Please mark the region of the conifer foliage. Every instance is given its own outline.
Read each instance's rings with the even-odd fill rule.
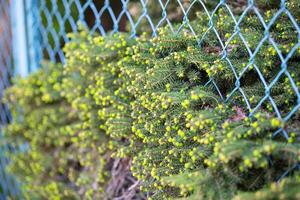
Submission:
[[[25,79],[18,80],[6,93],[6,99],[10,104],[11,110],[14,120],[4,131],[7,139],[10,144],[14,145],[16,152],[12,152],[10,156],[11,160],[10,169],[18,176],[22,186],[24,198],[29,199],[54,199],[55,196],[60,199],[69,198],[75,198],[76,194],[74,190],[75,186],[68,178],[68,173],[73,171],[76,172],[79,167],[78,163],[72,152],[71,140],[73,136],[71,130],[76,129],[76,125],[78,121],[77,115],[65,99],[61,97],[59,87],[62,81],[63,75],[63,67],[58,64],[43,63],[43,69],[30,75]]]
[[[145,34],[133,40],[127,34],[117,34],[103,38],[99,36],[92,37],[85,31],[69,36],[73,39],[65,47],[67,61],[65,66],[46,64],[41,70],[25,79],[20,80],[7,91],[6,97],[12,108],[15,120],[5,131],[7,138],[17,146],[27,144],[28,148],[13,156],[12,171],[19,175],[24,183],[24,192],[27,198],[76,199],[198,199],[299,199],[300,176],[298,171],[300,160],[300,146],[299,109],[287,121],[279,117],[278,113],[285,117],[300,103],[294,89],[300,87],[299,61],[300,57],[299,49],[289,54],[299,38],[293,24],[288,24],[289,17],[285,15],[278,17],[275,26],[271,27],[269,33],[276,42],[278,48],[268,42],[260,43],[266,31],[256,14],[251,12],[244,17],[239,27],[241,35],[232,33],[236,24],[227,9],[220,7],[210,20],[205,13],[198,13],[197,19],[186,26],[177,25],[182,30],[175,35],[167,28],[160,29],[157,37],[149,40]],[[263,1],[257,1],[260,8],[265,11],[264,18],[266,22],[270,21],[277,9],[277,4],[272,2],[266,5]],[[297,1],[291,1],[286,5],[298,21],[299,15]],[[279,49],[283,57],[290,56],[287,65],[288,73],[282,71],[282,61],[278,53]],[[249,50],[253,52],[258,51],[254,59],[249,57]],[[240,14],[239,10],[235,10],[236,19]],[[215,30],[208,27],[213,22]],[[278,80],[273,84],[275,76]],[[267,88],[264,84],[273,86]]]

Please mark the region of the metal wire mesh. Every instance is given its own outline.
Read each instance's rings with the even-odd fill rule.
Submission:
[[[7,157],[7,153],[10,152],[9,146],[6,142],[1,131],[2,127],[11,121],[11,116],[7,105],[2,102],[4,89],[8,87],[10,84],[11,77],[13,76],[12,59],[12,36],[11,32],[10,11],[10,1],[5,0],[1,0],[0,3],[0,200],[7,199],[8,196],[13,197],[17,197],[17,186],[14,177],[7,173],[6,168],[10,160]]]
[[[4,0],[1,1],[0,12],[0,47],[1,51],[0,58],[0,98],[2,98],[4,89],[10,85],[10,79],[12,76],[12,72],[13,72],[12,68],[11,49],[11,35],[10,22],[9,9],[9,5],[8,1],[2,1]],[[1,111],[0,116],[1,121],[0,119],[1,125],[6,124],[10,121],[11,117],[8,111],[8,109],[6,105],[1,103],[0,106]]]
[[[243,98],[250,117],[257,112],[263,104],[269,103],[276,116],[286,122],[298,113],[300,108],[300,100],[299,85],[289,71],[290,65],[290,60],[300,47],[300,30],[299,23],[288,7],[290,0],[283,0],[271,1],[278,4],[276,12],[267,21],[262,12],[257,6],[256,1],[252,0],[227,1],[223,0],[216,1],[194,0],[110,0],[97,1],[93,0],[29,0],[26,9],[27,29],[30,36],[28,42],[30,63],[33,65],[39,62],[42,58],[57,62],[64,62],[64,55],[62,48],[69,39],[66,33],[78,31],[78,21],[89,27],[91,35],[98,31],[101,35],[111,34],[121,31],[128,31],[134,37],[138,35],[142,29],[151,33],[153,37],[157,36],[159,27],[168,26],[171,32],[178,33],[186,26],[197,39],[200,49],[209,34],[213,34],[218,43],[220,50],[219,59],[226,63],[234,76],[235,84],[230,92],[225,95],[220,91],[220,87],[211,76],[207,85],[213,85],[224,101],[231,101],[238,92]],[[1,32],[0,47],[1,51],[0,58],[0,97],[2,89],[9,85],[9,79],[11,75],[10,44],[6,42],[10,40],[9,25],[3,26],[6,30]],[[286,17],[288,23],[292,26],[297,39],[287,53],[283,53],[281,47],[272,36],[271,29],[282,15]],[[280,61],[280,69],[269,81],[266,78],[255,58],[260,54],[263,47],[266,43],[273,48]],[[296,102],[288,112],[283,113],[272,96],[272,90],[281,78],[287,79]],[[256,103],[252,103],[241,84],[244,74],[252,67],[254,70],[265,90],[265,96]],[[256,46],[251,48],[240,28],[249,13],[255,16],[260,23],[264,32]],[[237,38],[241,41],[247,52],[246,63],[243,70],[239,71],[228,54],[230,50],[230,43]],[[226,41],[222,39],[214,18],[218,15],[217,11],[222,8],[233,20],[232,31]],[[192,16],[198,11],[204,12],[208,19],[207,28],[200,34],[195,31],[191,21]],[[1,121],[5,124],[10,118],[5,105],[1,104]],[[1,16],[7,16],[8,5],[7,1],[1,1],[0,12],[0,19],[5,19]],[[288,140],[289,132],[285,126],[277,130],[273,136],[283,136]],[[233,9],[233,4],[239,4],[240,14],[236,15]],[[178,22],[180,26],[173,26]]]
[[[126,20],[126,27],[132,36],[136,36],[140,26],[147,26],[152,35],[156,36],[159,28],[163,26],[167,26],[175,33],[180,32],[184,27],[188,27],[197,39],[200,47],[209,33],[213,33],[218,41],[221,49],[220,60],[227,62],[235,77],[235,86],[229,94],[225,97],[221,93],[218,86],[211,77],[209,84],[213,84],[221,96],[224,101],[230,101],[232,97],[235,93],[241,93],[244,99],[246,107],[252,116],[267,100],[270,103],[278,118],[287,121],[300,109],[300,99],[299,88],[293,79],[288,69],[288,64],[289,60],[300,47],[300,30],[298,22],[288,8],[287,5],[290,1],[282,0],[277,0],[278,9],[271,19],[266,21],[263,16],[255,1],[251,0],[238,1],[243,11],[237,18],[232,9],[232,5],[234,1],[227,1],[223,0],[217,1],[212,10],[208,6],[209,2],[198,0],[179,0],[175,1],[167,0],[161,0],[149,1],[145,0],[133,1],[128,0],[112,1],[107,0],[102,1],[58,0],[52,0],[50,1],[40,1],[36,2],[37,12],[33,13],[28,9],[28,14],[32,14],[37,17],[37,21],[32,28],[39,33],[41,39],[39,48],[45,57],[53,61],[64,61],[64,55],[62,49],[63,44],[68,41],[67,32],[76,32],[78,29],[77,22],[79,21],[90,28],[91,35],[96,31],[104,35],[108,34],[108,29],[110,34],[120,31],[124,31],[122,24],[122,20]],[[290,23],[294,26],[295,34],[298,34],[298,40],[286,55],[283,54],[277,43],[270,33],[270,29],[275,24],[279,17],[284,15],[287,17]],[[293,89],[297,102],[291,111],[283,115],[277,106],[270,92],[282,76],[288,78],[290,84]],[[281,70],[277,73],[271,81],[267,81],[262,72],[255,59],[265,43],[269,43],[275,50],[281,62],[280,66]],[[241,80],[244,74],[250,67],[254,67],[256,72],[265,88],[265,96],[255,105],[251,105],[249,99],[241,86]],[[265,31],[255,49],[251,48],[240,30],[240,26],[250,12],[255,14]],[[229,43],[237,37],[241,40],[248,53],[248,62],[242,71],[238,72],[228,55]],[[219,8],[223,8],[233,20],[232,32],[228,40],[225,43],[221,38],[216,25],[213,20],[218,13]],[[207,28],[203,34],[199,35],[190,23],[190,16],[197,11],[205,12],[209,20]],[[289,136],[286,130],[283,128],[274,133],[274,137],[281,133],[287,140]],[[175,11],[180,20],[177,19],[181,25],[176,29],[174,25],[174,18],[171,18]],[[110,20],[113,25],[109,28],[105,28],[104,20]],[[155,5],[156,12],[151,12],[150,5]],[[116,11],[115,6],[121,7]],[[171,10],[172,6],[176,8]]]

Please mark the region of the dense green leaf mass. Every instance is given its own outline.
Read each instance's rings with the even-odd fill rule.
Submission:
[[[241,192],[258,190],[271,183],[278,180],[283,173],[299,163],[299,112],[294,116],[293,120],[285,122],[276,117],[275,112],[269,101],[264,101],[258,110],[250,117],[246,117],[248,113],[246,101],[252,107],[258,104],[266,94],[256,69],[261,67],[263,75],[268,82],[273,80],[274,74],[278,74],[281,69],[277,54],[271,44],[266,43],[261,46],[262,51],[256,56],[255,63],[244,71],[248,63],[247,52],[242,41],[237,38],[228,43],[227,58],[222,58],[222,48],[219,40],[225,43],[229,39],[228,30],[234,26],[231,16],[225,10],[220,9],[214,22],[218,26],[219,39],[213,31],[209,31],[199,47],[199,40],[190,32],[188,27],[175,35],[169,34],[169,29],[162,29],[157,38],[152,39],[148,46],[143,44],[133,47],[135,64],[126,68],[138,68],[142,71],[137,74],[135,80],[128,88],[136,94],[132,103],[133,133],[141,139],[143,144],[137,155],[133,157],[133,164],[131,170],[138,179],[143,180],[142,189],[153,194],[151,198],[160,199],[187,197],[194,199],[230,199]],[[288,113],[297,103],[296,95],[292,93],[291,85],[288,79],[281,78],[271,90],[271,95],[281,113]],[[246,33],[249,48],[254,51],[259,42],[258,36],[263,35],[263,28],[259,29],[259,21],[250,15],[245,24],[241,25],[240,31]],[[192,26],[195,32],[203,35],[207,30],[200,29],[210,20],[204,15],[200,15],[198,20]],[[286,129],[290,137],[288,145],[284,138],[278,135],[272,140],[273,133],[282,128]],[[242,74],[239,80],[240,87],[237,87],[235,73]],[[271,32],[275,36],[281,37],[280,31],[275,29]],[[295,74],[300,74],[298,70],[291,67],[288,72]],[[282,46],[291,45],[289,41],[280,40]],[[299,53],[295,53],[290,61],[299,59]],[[256,27],[255,33],[250,30],[251,26]],[[228,99],[227,103],[223,103],[222,97]],[[299,83],[298,75],[293,79]],[[296,191],[293,198],[299,195]]]
[[[73,136],[73,130],[76,130],[78,125],[80,125],[76,113],[67,102],[60,94],[59,86],[63,78],[63,67],[58,64],[43,63],[43,69],[30,75],[25,79],[19,79],[6,93],[6,98],[10,105],[14,121],[4,131],[6,137],[10,144],[13,144],[17,151],[12,153],[11,157],[12,159],[10,167],[13,172],[18,176],[22,184],[24,197],[28,199],[77,199],[78,197],[74,190],[75,186],[71,182],[67,174],[77,170],[77,162],[72,153],[72,148],[71,143]]]
[[[278,50],[279,48],[284,58],[291,51],[298,39],[296,30],[286,14],[278,17],[276,24],[270,28],[270,33],[278,45],[277,49],[267,41],[262,43],[254,59],[249,58],[249,51],[254,52],[266,31],[255,14],[250,12],[245,16],[240,25],[239,34],[234,33],[235,22],[226,8],[219,8],[211,21],[206,14],[199,13],[197,19],[186,26],[178,25],[182,30],[175,35],[167,28],[160,29],[157,37],[149,40],[145,34],[133,40],[127,34],[115,34],[104,38],[99,36],[91,37],[86,30],[70,36],[72,40],[65,47],[67,61],[64,67],[47,63],[42,69],[26,78],[17,81],[15,85],[7,91],[6,99],[10,103],[15,121],[5,131],[7,139],[17,146],[30,146],[13,156],[11,168],[20,178],[23,183],[24,195],[29,199],[111,199],[118,197],[125,199],[263,199],[299,199],[299,173],[294,170],[300,161],[299,109],[287,122],[275,115],[279,112],[285,117],[299,103],[294,89],[300,87],[300,74],[299,67],[300,49],[295,49],[288,62],[288,74],[284,73],[268,91],[263,83],[271,84],[282,68]],[[276,11],[276,0],[266,5],[259,1],[265,11],[264,19],[269,22]],[[290,1],[287,6],[294,15],[300,20],[296,1]],[[215,30],[208,27],[209,22],[215,24]],[[281,177],[287,170],[289,177]],[[237,19],[240,11],[235,11]],[[279,184],[274,183],[281,180]]]

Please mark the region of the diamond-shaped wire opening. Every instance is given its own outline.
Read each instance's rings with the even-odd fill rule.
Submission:
[[[253,107],[258,104],[261,99],[263,98],[264,94],[264,83],[263,85],[261,81],[259,81],[259,76],[253,65],[249,65],[248,63],[244,62],[241,64],[244,69],[242,73],[239,74],[239,78],[235,81],[234,86],[233,86],[231,91],[228,91],[227,96],[228,102],[230,102],[236,105],[242,107],[247,109],[244,111],[250,112]]]
[[[181,3],[179,3],[179,7],[177,9],[178,16],[177,21],[173,20],[173,21],[177,22],[180,18],[180,25],[179,27],[175,27],[175,31],[176,29],[179,33],[184,27],[192,33],[199,42],[201,36],[204,35],[207,30],[208,29],[203,29],[203,27],[207,27],[209,23],[210,17],[209,12],[207,9],[207,4],[201,1],[184,1]],[[170,11],[173,15],[177,13],[175,13]]]
[[[169,4],[170,3],[174,4],[174,2],[172,2],[164,0],[162,1],[156,1],[157,5],[160,5],[159,9],[157,13],[149,13],[150,17],[152,18],[155,25],[155,28],[156,32],[159,28],[164,27],[168,27],[172,33],[173,32],[174,32],[173,26],[171,22],[168,17],[167,6],[168,8]],[[159,13],[160,11],[160,15]]]
[[[201,45],[204,46],[218,47],[220,51],[220,56],[225,56],[221,54],[225,52],[225,48],[226,37],[227,37],[232,34],[236,23],[236,20],[227,4],[218,4],[214,10],[210,14],[206,12],[204,14],[203,12],[198,14],[199,15],[196,21],[200,20],[201,28],[204,30],[196,30],[196,31],[201,39]],[[207,7],[204,7],[205,11],[207,11]],[[203,26],[208,28],[203,28]]]
[[[137,22],[138,18],[142,15],[143,11],[143,4],[139,1],[135,3],[131,3],[131,1],[128,5],[128,10],[130,14],[131,15],[134,22],[135,23]]]
[[[109,16],[109,14],[105,13],[107,9],[107,5],[104,5],[103,2],[95,4],[92,0],[92,2],[86,2],[83,13],[84,17],[84,21],[87,26],[91,29],[91,32],[99,31],[102,35],[104,35],[106,34],[104,26],[106,25],[102,23],[101,17],[102,19],[105,17],[109,19],[106,19],[111,21],[111,19]]]
[[[59,13],[55,12],[57,14],[53,15],[52,16],[52,30],[56,32],[54,33],[59,37],[60,32],[63,31],[64,28],[63,25],[62,23],[61,25],[62,19]]]
[[[117,16],[116,30],[113,32],[131,32],[131,31],[133,28],[133,22],[131,17],[128,11],[127,10],[123,10],[125,11],[120,12],[119,16]]]
[[[221,6],[220,6],[218,10],[212,15],[212,20],[215,28],[217,29],[218,33],[223,40],[225,36],[227,34],[231,34],[235,27],[235,18],[232,14],[232,11],[225,5]]]
[[[46,7],[44,8],[45,7],[41,7],[40,9],[39,7],[40,13],[40,15],[42,26],[46,28],[50,28],[49,27],[51,24],[51,15],[49,11]]]
[[[293,47],[298,41],[298,34],[299,34],[293,23],[292,23],[287,15],[283,13],[280,17],[278,17],[274,24],[271,26],[270,31],[270,37],[272,37],[276,43],[278,48],[283,54],[287,54]]]
[[[45,57],[53,61],[57,62],[61,61],[62,58],[61,57],[57,52],[61,50],[61,46],[59,41],[60,39],[58,35],[57,35],[55,31],[50,31],[48,32],[47,33],[47,37],[46,41],[47,41],[44,51],[44,53]]]
[[[239,20],[238,29],[239,27],[239,36],[244,42],[245,47],[247,46],[250,50],[251,51],[247,53],[251,53],[255,51],[256,47],[257,47],[264,36],[264,28],[259,19],[253,12],[252,10],[247,10],[249,11],[246,11],[245,15],[241,15],[238,20]]]
[[[270,84],[274,79],[278,73],[281,69],[282,60],[281,59],[273,45],[272,45],[267,42],[263,43],[256,56],[254,60],[254,62],[257,66],[259,71],[262,75],[267,84]]]
[[[185,16],[186,10],[189,6],[190,2],[186,1],[182,1],[174,0],[172,1],[165,1],[164,4],[164,9],[166,12],[166,18],[173,24],[182,22],[182,21]]]
[[[106,32],[110,31],[114,29],[116,24],[115,23],[116,21],[115,12],[111,12],[113,11],[109,9],[106,9],[101,15],[100,19],[101,23],[101,26],[104,28],[105,32]],[[125,29],[125,27],[120,28],[123,29]]]
[[[63,39],[65,42],[69,42],[69,38],[67,37],[67,33],[71,33],[76,31],[77,27],[76,24],[72,23],[72,21],[68,20],[66,22],[65,20],[64,27],[64,34],[62,35]],[[73,29],[74,27],[74,31]]]
[[[71,9],[67,6],[70,4],[70,0],[56,0],[56,5],[60,5],[61,6],[57,6],[57,12],[61,14],[63,16],[67,14],[69,14],[70,10]]]
[[[79,11],[75,3],[76,2],[70,1],[61,0],[60,6],[58,6],[58,10],[61,17],[61,24],[64,25],[60,28],[63,29],[63,33],[62,37],[64,37],[64,40],[68,40],[66,36],[67,33],[72,32],[76,32],[77,28],[76,22],[78,21],[79,15]]]
[[[151,20],[151,18],[147,15],[142,15],[137,21],[134,26],[134,29],[137,31],[133,31],[135,32],[133,33],[138,35],[142,33],[148,33],[146,34],[150,35],[154,36],[156,33],[156,29],[154,25]],[[145,26],[145,30],[144,28]]]
[[[125,0],[120,0],[119,4],[120,4],[117,11],[116,9],[114,12],[115,18],[114,27],[114,31],[112,32],[130,32],[133,28],[134,26],[132,18],[128,9],[128,4],[129,2]]]
[[[123,11],[123,6],[127,4],[124,0],[110,1],[98,1],[94,0],[90,2],[88,2],[84,5],[83,18],[85,19],[82,19],[87,26],[91,29],[92,34],[96,31],[101,33],[102,35],[106,35],[106,33],[111,31],[115,32],[120,31],[125,31],[126,29],[126,23],[128,16],[126,18]]]
[[[67,27],[65,28],[66,32],[75,32],[76,30],[76,24],[79,19],[79,15],[80,13],[78,8],[75,2],[76,1],[72,1],[67,4],[69,5],[65,5],[66,9],[69,9],[70,10],[70,14],[68,15],[63,16],[65,17],[66,21],[65,23],[69,23],[71,27]]]
[[[272,87],[271,86],[270,92],[270,96],[274,99],[274,103],[275,103],[281,115],[284,117],[289,113],[291,112],[294,107],[298,104],[298,100],[297,95],[294,89],[291,85],[291,81],[292,81],[289,77],[284,74],[282,74],[282,75]],[[291,77],[291,78],[295,79],[295,75],[294,73]],[[272,113],[273,109],[269,111]],[[289,69],[292,70],[292,68]]]
[[[130,15],[132,18],[132,22],[130,22],[132,27],[131,30],[132,35],[138,34],[136,35],[138,35],[144,32],[154,36],[156,35],[155,19],[157,19],[157,14],[158,12],[161,16],[161,7],[160,7],[158,2],[152,1],[139,0],[139,1],[128,4],[128,8]]]

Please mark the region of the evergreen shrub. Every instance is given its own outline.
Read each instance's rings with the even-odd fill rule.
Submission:
[[[267,91],[261,78],[262,75],[267,83],[271,83],[281,70],[281,61],[274,46],[267,42],[263,43],[255,57],[253,64],[249,65],[249,48],[253,53],[264,35],[265,30],[255,14],[248,14],[240,25],[240,32],[247,43],[247,47],[239,35],[232,36],[234,22],[226,8],[220,8],[212,19],[219,36],[207,26],[209,19],[205,14],[199,13],[196,20],[181,28],[180,33],[174,34],[167,28],[160,29],[157,37],[149,40],[146,34],[142,35],[135,39],[124,33],[115,34],[107,37],[91,36],[85,31],[70,35],[72,41],[65,46],[66,63],[63,68],[60,64],[45,63],[42,69],[26,78],[18,80],[14,86],[7,90],[6,97],[11,106],[14,122],[6,128],[5,133],[8,140],[17,147],[25,147],[12,156],[11,170],[18,175],[23,185],[24,196],[29,199],[194,199],[299,199],[300,176],[298,171],[300,158],[299,117],[299,110],[286,122],[275,115],[279,111],[284,117],[297,105],[298,100],[289,78],[283,74],[273,87]],[[278,18],[275,26],[270,29],[270,34],[276,41],[283,56],[287,55],[298,40],[296,30],[287,23],[288,17],[284,15]],[[299,69],[300,49],[289,58],[288,71],[298,89],[300,86],[300,73]],[[276,11],[271,4],[265,7],[265,20],[269,21]],[[295,14],[300,4],[292,0],[288,5],[290,10]],[[227,49],[225,57],[219,40],[226,44]],[[200,43],[198,36],[206,35]],[[263,101],[267,94],[269,98]]]

